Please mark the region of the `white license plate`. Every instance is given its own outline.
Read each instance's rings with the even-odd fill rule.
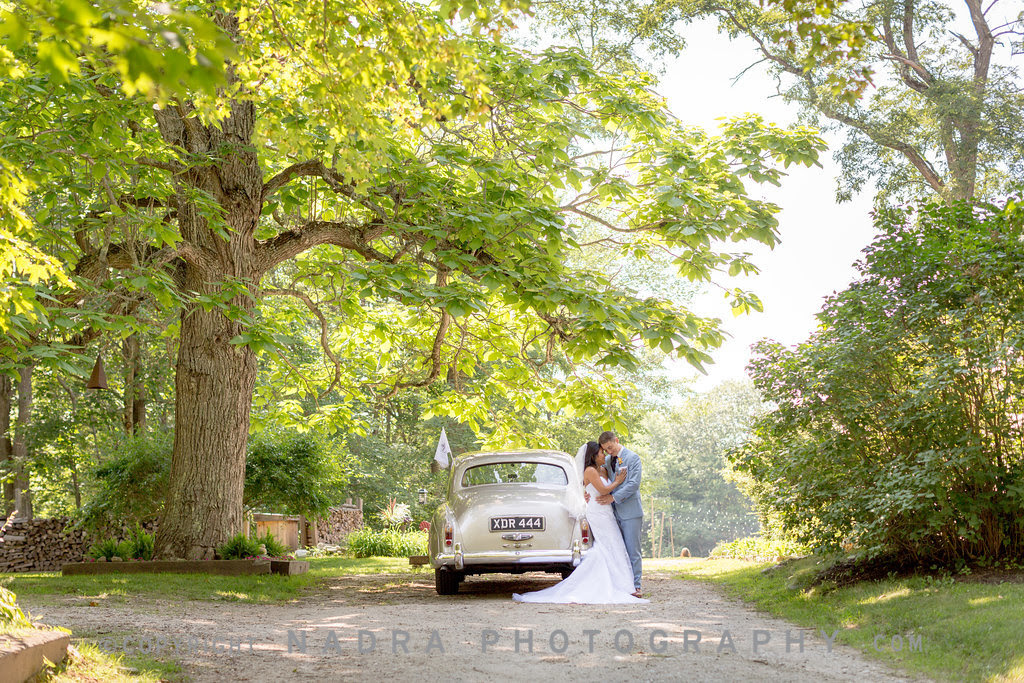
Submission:
[[[490,518],[490,531],[494,532],[516,530],[544,530],[544,516],[516,516],[512,516],[494,517]]]

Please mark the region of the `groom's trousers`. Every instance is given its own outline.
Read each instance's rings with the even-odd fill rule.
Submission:
[[[627,553],[632,566],[634,581],[634,586],[637,591],[641,589],[642,559],[640,544],[643,516],[628,519],[619,519],[618,521]]]

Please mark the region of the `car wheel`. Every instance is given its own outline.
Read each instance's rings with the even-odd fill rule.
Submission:
[[[456,572],[445,569],[435,569],[435,588],[438,595],[451,595],[456,594],[462,577]]]
[[[574,569],[575,568],[571,568],[569,569],[565,569],[561,570],[561,576],[563,580],[567,578],[573,573]]]

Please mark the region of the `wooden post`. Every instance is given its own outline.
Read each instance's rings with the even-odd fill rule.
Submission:
[[[660,522],[659,527],[658,550],[658,557],[661,558],[662,556],[663,542],[663,533],[664,529],[665,513],[662,509]]]
[[[655,520],[654,497],[652,493],[651,498],[650,528],[651,550],[651,556],[654,557],[655,555],[654,528]]]
[[[672,557],[676,557],[676,554],[674,546],[673,523],[673,518],[671,517],[669,518],[670,530],[670,537],[671,549]]]

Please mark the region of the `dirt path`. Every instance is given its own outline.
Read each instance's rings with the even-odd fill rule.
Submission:
[[[109,649],[146,650],[180,661],[186,674],[196,681],[283,681],[294,680],[413,679],[481,680],[493,678],[521,681],[563,680],[812,681],[881,681],[910,680],[838,644],[830,653],[822,636],[761,614],[720,595],[712,586],[656,573],[644,579],[652,604],[636,606],[541,605],[513,603],[511,592],[540,589],[555,582],[545,575],[470,577],[455,597],[436,596],[431,573],[339,577],[315,594],[290,604],[269,606],[234,603],[139,601],[124,607],[90,606],[88,600],[67,597],[58,603],[34,606],[29,595],[22,602],[36,620],[67,627]],[[759,640],[769,639],[754,652],[755,628]],[[786,631],[795,642],[786,653]],[[306,643],[305,654],[299,651],[303,631]],[[803,653],[796,641],[804,633]]]

